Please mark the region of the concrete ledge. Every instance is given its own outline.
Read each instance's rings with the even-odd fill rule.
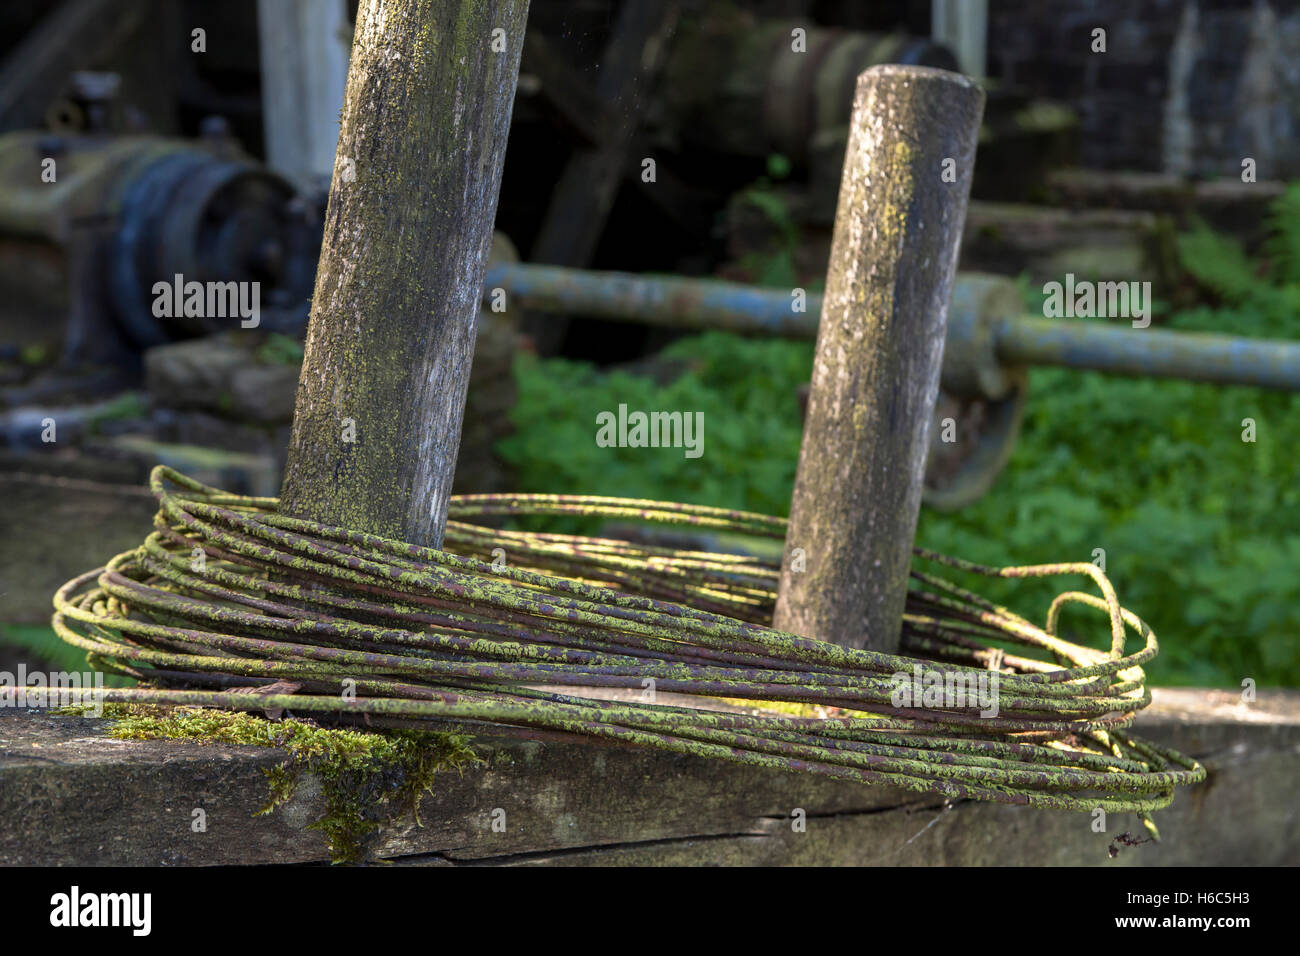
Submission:
[[[1139,733],[1198,757],[1211,772],[1205,785],[1178,792],[1173,805],[1156,816],[1164,841],[1107,851],[1120,833],[1146,836],[1135,815],[1110,815],[1105,833],[1092,832],[1092,816],[968,802],[945,808],[938,798],[615,746],[480,739],[477,745],[489,764],[460,776],[450,773],[419,808],[423,827],[405,819],[384,830],[378,855],[398,863],[417,865],[518,864],[754,864],[1235,865],[1300,863],[1300,822],[1295,791],[1300,780],[1300,691],[1261,692],[1255,704],[1241,704],[1237,693],[1179,689],[1156,691],[1154,704],[1139,718]],[[104,721],[0,710],[0,863],[11,865],[190,865],[324,862],[329,859],[324,837],[307,826],[324,812],[318,782],[306,777],[293,800],[270,816],[253,816],[269,793],[264,770],[286,759],[283,753],[265,749],[163,741],[121,742],[105,738]],[[191,813],[200,806],[207,814],[207,832],[191,833]],[[506,832],[492,832],[493,810],[505,810]],[[806,811],[806,831],[794,832],[791,812]]]

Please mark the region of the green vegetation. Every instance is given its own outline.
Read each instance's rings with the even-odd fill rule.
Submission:
[[[143,417],[147,412],[147,402],[140,392],[124,392],[98,406],[90,416],[88,424],[97,430],[103,423],[118,421],[127,421]]]
[[[71,673],[85,671],[88,666],[85,652],[61,640],[51,627],[45,625],[0,624],[0,643],[35,655],[43,665],[48,663],[53,670]],[[104,676],[104,686],[109,687],[121,687],[132,686],[137,682],[132,678],[106,672]],[[29,662],[29,668],[34,668],[36,664]]]
[[[817,291],[822,287],[823,281],[801,282],[796,261],[796,255],[800,242],[800,230],[792,216],[787,200],[775,187],[775,183],[789,175],[791,162],[781,154],[771,154],[767,161],[767,173],[736,195],[734,201],[751,207],[760,215],[764,230],[770,233],[766,248],[762,251],[745,252],[736,263],[741,271],[751,276],[754,284],[785,288],[800,286]]]
[[[263,343],[256,349],[255,356],[263,364],[297,367],[301,365],[304,354],[304,344],[296,338],[279,333],[271,333]]]
[[[619,371],[604,374],[586,364],[521,356],[515,367],[521,397],[512,415],[519,431],[499,446],[503,455],[518,467],[525,490],[661,498],[693,503],[720,504],[777,514],[787,507],[802,431],[796,386],[808,379],[813,344],[748,340],[718,331],[672,343],[659,357],[676,377],[661,386],[650,378]],[[632,409],[704,412],[703,458],[687,460],[680,448],[598,448],[594,442],[597,412],[618,410],[620,402]]]
[[[1262,685],[1300,683],[1300,396],[1254,389],[1110,377],[1061,369],[1037,369],[1032,374],[1029,404],[1020,443],[991,495],[956,515],[922,512],[918,544],[989,564],[1093,560],[1095,548],[1105,549],[1107,570],[1124,602],[1150,624],[1161,640],[1161,653],[1149,670],[1154,683],[1235,686],[1249,676]],[[800,446],[800,417],[795,389],[810,378],[812,344],[710,333],[677,341],[660,355],[665,366],[679,373],[665,385],[620,371],[604,375],[583,364],[523,357],[516,366],[520,397],[514,416],[519,433],[501,445],[528,490],[659,498],[785,514]],[[1163,324],[1175,329],[1300,339],[1300,186],[1279,201],[1264,259],[1252,260],[1236,243],[1200,228],[1178,238],[1179,258],[1209,303],[1179,310]],[[705,423],[704,456],[688,461],[677,448],[598,448],[594,442],[596,413],[622,404],[632,409],[702,411]],[[980,592],[1039,618],[1060,582],[993,582],[971,580]],[[1243,418],[1256,423],[1256,442],[1243,442]],[[1091,620],[1066,617],[1067,628]]]
[[[260,813],[270,813],[293,797],[304,772],[319,777],[326,806],[324,817],[309,826],[326,835],[334,863],[362,860],[382,825],[416,809],[423,794],[432,791],[435,776],[443,770],[464,768],[483,762],[468,745],[468,738],[458,735],[416,731],[370,732],[324,727],[299,719],[271,721],[249,713],[190,707],[170,707],[136,704],[106,704],[104,715],[112,721],[108,735],[121,740],[171,739],[279,748],[287,751],[290,759],[268,771],[270,798]]]

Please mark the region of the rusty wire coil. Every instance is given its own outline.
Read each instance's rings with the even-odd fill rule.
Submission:
[[[54,628],[64,640],[87,651],[92,664],[135,677],[147,686],[102,691],[108,701],[187,704],[317,715],[361,715],[431,730],[605,740],[941,795],[1078,811],[1153,811],[1169,804],[1176,786],[1204,780],[1205,770],[1197,761],[1127,733],[1136,713],[1151,701],[1142,666],[1158,653],[1154,632],[1120,604],[1105,574],[1089,563],[992,569],[917,549],[927,563],[998,577],[1088,576],[1100,594],[1065,591],[1051,605],[1044,628],[933,573],[913,570],[904,622],[902,656],[850,649],[770,628],[779,564],[755,554],[681,550],[617,539],[490,528],[472,520],[501,515],[571,515],[639,521],[741,537],[784,539],[784,519],[699,506],[602,497],[476,494],[452,498],[444,552],[278,514],[276,499],[230,496],[160,465],[150,479],[161,509],[144,544],[67,583],[55,596]],[[1056,634],[1060,611],[1073,603],[1097,610],[1110,635],[1106,651],[1077,644]],[[954,688],[996,679],[996,714],[972,699],[899,701],[899,689],[911,678],[917,686]],[[652,699],[602,699],[578,695],[632,689],[644,696]],[[499,547],[510,563],[490,560]]]

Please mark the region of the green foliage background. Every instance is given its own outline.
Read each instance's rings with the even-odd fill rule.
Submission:
[[[1237,686],[1247,676],[1264,685],[1300,683],[1300,396],[1256,389],[1109,377],[1095,373],[1043,368],[1034,370],[1023,433],[1011,461],[989,497],[954,515],[923,511],[917,543],[975,561],[997,564],[1092,560],[1094,549],[1105,548],[1108,571],[1124,603],[1153,626],[1162,652],[1149,670],[1156,683]],[[660,355],[682,372],[666,385],[626,372],[601,373],[584,364],[523,356],[515,367],[521,396],[513,416],[519,432],[500,446],[527,490],[661,498],[786,514],[802,434],[796,388],[810,378],[813,345],[709,333],[677,341]],[[1277,205],[1264,257],[1254,261],[1234,242],[1199,227],[1179,238],[1181,262],[1209,303],[1179,310],[1162,325],[1173,329],[1300,339],[1300,187],[1293,187]],[[687,460],[680,449],[596,448],[595,415],[621,403],[632,409],[704,412],[704,457]],[[972,580],[979,591],[1040,620],[1052,595],[1075,581],[1008,582]],[[1076,634],[1107,643],[1105,623],[1079,612],[1065,622]],[[1256,442],[1241,439],[1246,417],[1256,421]]]

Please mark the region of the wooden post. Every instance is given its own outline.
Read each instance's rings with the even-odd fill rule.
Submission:
[[[834,232],[810,395],[775,615],[775,627],[847,646],[894,652],[898,645],[933,410],[937,396],[947,314],[970,185],[984,97],[981,88],[960,74],[924,67],[887,65],[869,68],[858,79]]]
[[[267,162],[272,168],[305,187],[317,188],[329,177],[334,164],[349,60],[348,25],[345,0],[258,0],[258,31]]]
[[[282,491],[282,508],[289,514],[438,548],[442,541],[475,339],[475,325],[490,244],[528,6],[527,0],[363,0],[358,15],[336,161]]]
[[[975,79],[983,79],[986,66],[987,0],[931,0],[931,35],[935,41],[949,46],[955,53],[963,73]]]

